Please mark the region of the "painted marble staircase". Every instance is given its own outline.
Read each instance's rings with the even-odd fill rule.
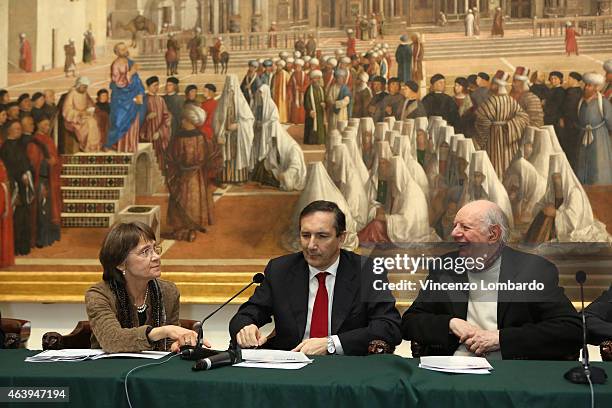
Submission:
[[[151,144],[140,143],[138,153],[81,153],[73,155],[63,155],[62,188],[63,203],[62,216],[62,227],[90,227],[107,228],[115,222],[117,214],[127,206],[135,204],[136,195],[145,195],[154,193],[163,181]]]

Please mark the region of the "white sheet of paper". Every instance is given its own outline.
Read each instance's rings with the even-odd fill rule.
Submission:
[[[106,353],[100,349],[65,349],[61,350],[47,350],[25,359],[26,362],[69,362],[76,361],[95,360],[103,358],[124,357],[133,358],[160,359],[169,354],[169,352],[161,351],[146,351],[139,353]]]
[[[448,373],[459,374],[476,374],[480,375],[487,374],[491,374],[490,370],[484,369],[446,369],[430,367],[423,366],[419,363],[419,368],[435,371]]]
[[[170,354],[170,352],[164,351],[144,351],[137,353],[115,353],[101,354],[91,358],[93,360],[101,359],[106,358],[133,358],[156,359],[160,359]]]
[[[310,359],[302,352],[297,352],[278,350],[252,349],[243,349],[241,352],[243,361],[252,362],[284,363],[299,363],[297,362],[308,363],[314,361]]]
[[[45,362],[68,361],[82,361],[104,353],[104,351],[100,349],[64,349],[60,350],[47,350],[25,359],[26,362]]]
[[[447,369],[483,369],[492,370],[493,368],[485,358],[481,357],[457,356],[425,356],[420,358],[420,364],[424,367]]]
[[[305,362],[296,363],[292,362],[274,363],[250,362],[243,362],[233,365],[235,367],[260,368],[269,369],[277,369],[294,370],[301,369],[311,363]]]

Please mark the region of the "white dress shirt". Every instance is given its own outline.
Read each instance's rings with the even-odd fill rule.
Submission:
[[[467,312],[466,321],[488,331],[494,331],[498,330],[497,314],[498,299],[498,295],[497,291],[481,291],[481,282],[486,288],[489,284],[499,282],[499,277],[501,269],[501,256],[499,256],[488,269],[478,272],[468,272],[468,279],[471,284],[477,284],[478,289],[473,291],[470,289]],[[464,344],[461,344],[454,354],[456,356],[475,356],[475,354],[468,350]],[[487,359],[502,360],[501,351],[499,350],[487,354]]]
[[[340,256],[338,256],[335,262],[325,270],[319,270],[309,265],[309,283],[308,310],[306,324],[303,340],[310,339],[310,332],[311,322],[315,300],[319,285],[316,275],[321,272],[327,272],[325,283],[328,295],[328,333],[331,333],[332,310],[334,290],[337,271],[338,269]],[[338,336],[333,334],[332,337],[336,350],[336,354],[343,354],[342,346]]]

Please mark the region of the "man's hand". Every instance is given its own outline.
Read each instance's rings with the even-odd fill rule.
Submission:
[[[236,123],[232,123],[228,125],[228,130],[233,131],[237,130],[238,128],[238,124]]]
[[[236,337],[238,344],[241,348],[245,348],[258,347],[263,345],[267,340],[267,336],[264,336],[256,325],[252,324],[242,328],[237,334]]]
[[[385,106],[385,112],[388,114],[392,114],[392,108],[391,106],[387,106],[386,108]]]
[[[307,355],[323,355],[327,354],[327,345],[328,341],[327,338],[312,338],[303,341],[299,344],[291,351],[298,352],[300,351]]]
[[[499,337],[499,330],[494,331],[490,331],[478,329],[475,334],[463,342],[467,349],[478,356],[484,356],[489,353],[500,350]]]
[[[316,110],[315,112],[314,110],[310,112],[310,117],[314,119],[316,118]]]
[[[469,338],[475,335],[480,328],[470,323],[465,320],[457,318],[452,318],[449,323],[449,328],[454,335],[458,337],[460,342],[463,343]]]

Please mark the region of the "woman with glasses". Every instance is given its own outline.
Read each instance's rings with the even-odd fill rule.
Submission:
[[[197,333],[179,326],[180,293],[174,283],[159,279],[161,272],[161,246],[156,243],[154,233],[150,227],[140,222],[114,224],[104,240],[99,256],[103,269],[103,281],[92,286],[85,294],[86,309],[92,329],[91,348],[101,348],[107,352],[135,352],[147,350],[161,350],[178,351],[180,346],[187,345],[195,346],[197,341]],[[205,346],[210,347],[208,342],[204,341]]]

